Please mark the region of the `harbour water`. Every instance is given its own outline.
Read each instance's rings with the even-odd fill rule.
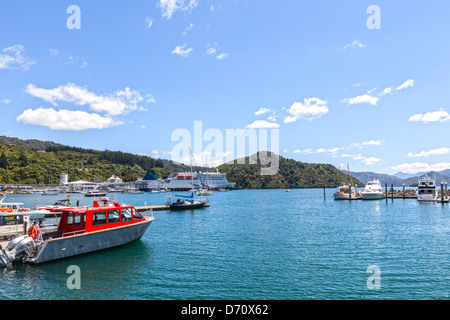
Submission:
[[[13,268],[0,270],[0,299],[87,299],[168,299],[182,300],[187,299],[247,300],[260,299],[283,300],[322,299],[448,299],[450,292],[450,206],[446,204],[428,204],[409,199],[369,201],[334,201],[332,196],[335,189],[327,189],[325,202],[322,189],[292,189],[289,193],[284,190],[245,190],[215,193],[210,199],[210,208],[183,212],[154,212],[155,219],[141,240],[114,249],[39,265],[15,264]],[[169,194],[118,194],[108,197],[136,206],[165,204]],[[65,196],[18,195],[12,197],[30,207],[52,203]],[[69,289],[66,282],[71,274],[66,271],[72,265],[79,266],[81,274],[81,289]],[[375,266],[380,270],[379,289],[369,289],[368,280],[374,274],[366,272],[370,266]],[[93,199],[77,195],[70,195],[74,205],[78,199],[81,205],[91,204]]]

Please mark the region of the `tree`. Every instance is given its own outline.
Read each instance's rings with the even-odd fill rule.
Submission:
[[[9,165],[8,159],[7,158],[4,152],[4,150],[0,156],[0,168],[7,169]]]
[[[19,156],[19,160],[21,168],[22,167],[24,167],[28,165],[28,159],[26,155],[23,150],[21,150]]]

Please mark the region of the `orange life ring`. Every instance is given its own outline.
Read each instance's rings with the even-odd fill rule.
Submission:
[[[38,229],[37,225],[33,225],[29,228],[28,233],[28,235],[35,240],[39,235],[39,227]]]
[[[17,211],[22,212],[28,212],[31,210],[27,208],[19,208],[19,210]]]

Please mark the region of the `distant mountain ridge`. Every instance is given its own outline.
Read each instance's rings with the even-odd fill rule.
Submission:
[[[370,180],[379,179],[382,185],[389,184],[387,185],[402,186],[404,182],[405,186],[412,186],[417,185],[418,181],[422,178],[426,176],[430,177],[436,180],[436,184],[438,185],[442,182],[450,183],[450,169],[448,169],[438,172],[422,172],[414,174],[400,173],[402,172],[397,173],[394,175],[383,174],[371,172],[350,172],[351,176],[365,183],[366,183]]]

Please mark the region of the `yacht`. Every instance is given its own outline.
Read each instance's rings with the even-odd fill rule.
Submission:
[[[419,180],[417,193],[417,197],[418,201],[429,202],[434,202],[438,201],[438,192],[436,188],[436,184],[434,180],[426,175],[424,175],[426,176],[420,179]]]
[[[367,183],[364,190],[360,192],[361,196],[363,200],[370,200],[383,199],[385,198],[380,181],[377,178],[376,180],[372,180]]]

